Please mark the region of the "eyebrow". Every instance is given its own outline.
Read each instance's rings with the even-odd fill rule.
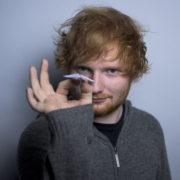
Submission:
[[[122,68],[118,67],[114,65],[110,65],[110,66],[100,68],[103,70],[114,69],[115,69],[119,71],[122,71]],[[94,72],[92,71],[94,70],[89,67],[85,65],[79,65],[74,67],[77,69],[80,68],[85,68],[91,72]]]
[[[85,65],[77,65],[79,66],[75,66],[75,69],[81,68],[85,68],[90,71],[93,72],[93,70],[89,67]]]

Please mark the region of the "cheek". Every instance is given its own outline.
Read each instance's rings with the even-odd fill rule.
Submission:
[[[122,91],[129,89],[129,83],[128,79],[110,79],[109,81],[108,79],[106,86],[106,90],[110,93],[114,95],[118,94]]]

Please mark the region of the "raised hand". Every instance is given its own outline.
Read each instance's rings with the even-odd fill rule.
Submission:
[[[74,85],[72,81],[73,80],[65,80],[59,83],[57,90],[55,92],[49,81],[48,66],[48,61],[45,59],[43,59],[40,72],[40,79],[38,79],[37,71],[35,67],[31,65],[30,71],[30,75],[31,87],[27,87],[27,96],[29,103],[34,110],[41,112],[47,113],[54,110],[73,107],[92,103],[92,89],[91,85],[86,82],[81,83],[81,96],[79,100],[68,100],[68,95],[70,90]]]

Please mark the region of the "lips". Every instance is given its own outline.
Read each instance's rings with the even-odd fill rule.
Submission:
[[[93,103],[99,103],[103,102],[108,98],[93,98]]]

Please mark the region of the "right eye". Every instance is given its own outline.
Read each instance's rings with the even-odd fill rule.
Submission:
[[[88,77],[91,77],[91,73],[90,69],[89,69],[85,67],[77,67],[77,71],[78,73]]]

